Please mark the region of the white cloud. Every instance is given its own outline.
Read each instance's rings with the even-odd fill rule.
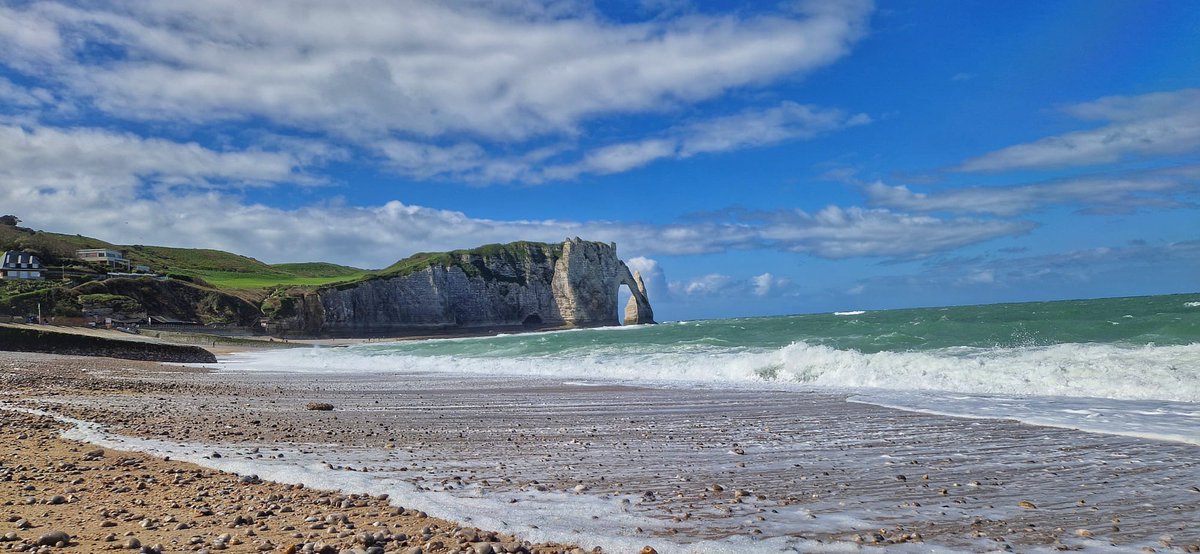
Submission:
[[[993,270],[979,270],[971,273],[962,278],[962,282],[966,284],[991,284],[995,282],[995,275]]]
[[[584,152],[574,161],[560,161],[576,153],[566,146],[537,149],[521,155],[508,157],[492,157],[476,143],[460,143],[450,147],[440,147],[412,141],[389,140],[375,143],[374,147],[388,159],[388,165],[400,173],[418,178],[445,177],[476,183],[512,182],[537,183],[556,180],[570,180],[585,174],[604,175],[624,172],[664,159],[683,159],[698,155],[765,146],[791,140],[810,139],[824,133],[870,123],[871,119],[866,113],[850,114],[843,111],[785,101],[774,107],[765,109],[751,108],[736,114],[680,125],[652,137],[600,146]]]
[[[1009,257],[995,256],[968,259],[948,258],[933,264],[914,281],[922,286],[937,287],[951,285],[962,286],[1017,287],[1028,289],[1031,283],[1049,284],[1054,283],[1078,284],[1094,280],[1096,276],[1111,272],[1144,273],[1147,269],[1156,267],[1163,271],[1175,271],[1183,275],[1193,275],[1195,268],[1200,267],[1200,241],[1192,240],[1152,244],[1136,240],[1123,245],[1092,247],[1038,255]]]
[[[689,15],[629,24],[615,24],[577,2],[564,9],[524,2],[490,3],[282,0],[199,2],[118,2],[81,9],[55,1],[0,9],[0,42],[9,54],[6,64],[51,78],[110,114],[125,118],[200,121],[262,117],[282,125],[361,137],[400,133],[409,138],[450,136],[461,133],[497,140],[514,140],[551,133],[574,133],[580,123],[593,117],[668,109],[677,103],[710,100],[735,88],[758,85],[825,66],[847,54],[851,45],[864,34],[870,3],[851,2],[774,15]]]
[[[202,146],[95,129],[0,126],[0,206],[32,225],[64,232],[90,234],[116,242],[221,248],[273,261],[327,260],[357,265],[382,266],[417,251],[443,250],[517,240],[559,241],[570,235],[619,243],[624,255],[699,254],[737,250],[775,249],[831,258],[862,256],[905,259],[925,256],[998,237],[1028,231],[1029,223],[906,215],[878,209],[828,207],[813,214],[797,210],[745,214],[735,221],[697,221],[669,224],[641,224],[606,221],[500,220],[476,218],[462,212],[407,205],[395,200],[378,206],[347,206],[334,203],[283,209],[243,202],[236,194],[247,186],[292,186],[316,181],[304,171],[307,164],[337,154],[302,144],[289,153],[254,150],[217,151]],[[770,282],[771,291],[782,283],[777,280]]]
[[[1185,197],[1200,192],[1200,168],[1188,166],[1118,175],[1085,176],[1039,184],[1016,186],[963,187],[926,193],[913,191],[905,186],[890,186],[878,181],[864,186],[862,190],[872,205],[909,211],[928,212],[985,213],[1008,216],[1029,212],[1055,205],[1077,205],[1092,211],[1127,211],[1141,207],[1179,207],[1189,205]]]
[[[666,300],[669,294],[669,290],[665,275],[660,265],[656,260],[642,256],[636,256],[625,260],[627,267],[632,271],[640,274],[647,289],[647,294],[653,301],[660,300]]]
[[[751,147],[768,145],[794,139],[810,139],[821,133],[870,123],[872,118],[862,113],[851,115],[840,110],[823,108],[791,102],[783,102],[778,107],[762,110],[749,110],[739,114],[694,123],[680,130],[679,157],[689,157],[701,153],[720,152]]]
[[[35,87],[29,88],[17,85],[0,75],[0,103],[8,107],[25,108],[40,107],[52,103],[54,99],[53,94],[42,88]]]
[[[758,216],[765,222],[756,231],[756,237],[787,251],[812,254],[827,258],[841,258],[865,256],[882,256],[892,258],[918,258],[999,237],[1024,234],[1034,227],[1029,222],[966,218],[948,219],[899,213],[881,209],[829,206],[813,214],[798,210],[775,212]]]
[[[756,296],[764,297],[772,294],[790,286],[791,282],[790,279],[777,277],[768,272],[751,278],[750,281],[752,285],[752,293]]]
[[[677,146],[670,141],[657,139],[650,139],[632,143],[624,143],[607,146],[587,153],[583,161],[574,168],[552,168],[546,171],[552,174],[557,173],[565,176],[574,173],[581,173],[608,174],[622,172],[645,165],[655,160],[673,155]]]
[[[1102,98],[1096,101],[1065,107],[1065,112],[1080,119],[1104,121],[1110,123],[1099,128],[1048,137],[1030,143],[1015,145],[968,160],[959,167],[964,171],[1000,171],[1018,169],[1054,168],[1111,163],[1133,156],[1149,156],[1179,154],[1200,148],[1200,88],[1133,96],[1118,96]]]
[[[685,282],[675,281],[670,283],[671,292],[675,296],[715,296],[726,292],[733,285],[738,284],[732,277],[722,274],[712,273]]]
[[[247,185],[284,182],[307,182],[313,180],[299,171],[302,160],[291,154],[260,151],[215,151],[193,143],[179,143],[158,139],[145,139],[129,133],[120,133],[94,129],[65,129],[0,125],[0,189],[7,191],[56,187],[82,194],[106,194],[115,191],[129,192],[142,184],[146,178],[159,185],[213,186],[224,183]],[[79,209],[68,212],[78,215]]]
[[[766,109],[749,109],[737,114],[698,121],[675,127],[660,137],[610,145],[590,151],[578,162],[545,167],[527,176],[524,180],[535,182],[551,179],[571,179],[583,174],[608,174],[622,172],[663,159],[683,159],[706,153],[716,153],[770,145],[790,140],[813,138],[822,133],[870,123],[872,118],[862,113],[852,115],[837,109],[831,109],[785,101],[775,107]]]
[[[766,273],[745,279],[738,279],[725,274],[711,273],[686,281],[671,281],[668,286],[673,298],[726,296],[759,297],[777,296],[783,294],[792,287],[792,283],[789,279],[777,277],[770,273]]]

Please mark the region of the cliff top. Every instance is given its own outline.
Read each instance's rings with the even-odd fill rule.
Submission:
[[[122,251],[132,266],[141,265],[149,266],[153,272],[193,277],[223,289],[250,289],[292,285],[318,285],[355,279],[366,274],[367,270],[328,263],[318,262],[270,265],[253,258],[219,250],[139,245],[120,245],[87,236],[54,233],[7,225],[0,225],[0,251],[11,249],[32,252],[48,267],[67,267],[68,271],[96,271],[87,264],[75,259],[75,250],[89,248],[104,248]]]

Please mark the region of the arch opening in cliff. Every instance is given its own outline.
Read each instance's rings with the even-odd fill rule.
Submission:
[[[619,292],[621,286],[628,287],[630,296],[625,308],[622,323],[628,325],[651,324],[655,323],[652,309],[649,302],[644,282],[639,272],[631,273],[627,266],[622,262],[619,267],[623,270],[618,288]]]
[[[527,316],[522,322],[522,326],[527,327],[538,327],[544,324],[543,320],[539,314],[534,313]]]
[[[618,283],[616,312],[614,313],[614,317],[618,324],[623,326],[629,324],[624,321],[624,310],[622,307],[627,307],[633,297],[632,292],[632,288],[623,283]]]

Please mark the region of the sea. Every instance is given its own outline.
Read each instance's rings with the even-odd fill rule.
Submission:
[[[231,371],[275,371],[305,373],[337,373],[390,370],[567,378],[653,386],[693,386],[814,390],[823,389],[854,393],[852,401],[962,417],[1005,417],[1032,423],[1200,444],[1200,328],[1200,294],[871,311],[860,310],[788,316],[673,322],[650,326],[615,327],[477,338],[393,342],[342,349],[296,350],[235,358],[221,367]]]
[[[654,325],[247,352],[221,359],[210,379],[295,389],[314,399],[332,399],[342,424],[422,437],[406,449],[404,437],[331,441],[337,448],[311,449],[314,439],[252,444],[135,439],[79,422],[77,438],[152,452],[273,479],[355,490],[381,490],[431,513],[536,539],[566,541],[623,553],[653,543],[661,552],[854,551],[877,529],[927,529],[923,542],[891,545],[893,551],[991,551],[997,534],[1028,551],[1053,549],[1032,539],[1031,529],[1058,528],[1077,549],[1122,552],[1159,543],[1163,536],[1197,534],[1200,507],[1200,298],[1197,294],[885,310],[856,310],[788,316],[668,322]],[[235,454],[252,448],[279,451],[280,459]],[[235,455],[211,459],[213,448],[230,448]],[[279,417],[318,417],[282,411]]]

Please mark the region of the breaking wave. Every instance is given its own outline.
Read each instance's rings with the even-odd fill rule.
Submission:
[[[414,352],[412,347],[396,350],[375,345],[346,348],[322,348],[276,351],[238,355],[220,365],[225,370],[338,373],[450,372],[464,374],[512,375],[660,384],[701,384],[713,386],[761,386],[813,388],[943,391],[977,394],[1089,397],[1140,400],[1200,401],[1200,343],[1164,346],[1073,343],[1027,347],[957,347],[915,352],[862,352],[800,342],[769,350],[726,346],[712,340],[671,345],[643,344],[633,342],[535,355],[510,349],[474,349],[469,353],[438,354],[438,348]]]

